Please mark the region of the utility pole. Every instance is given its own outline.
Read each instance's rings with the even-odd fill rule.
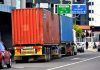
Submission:
[[[60,0],[60,4],[62,4],[63,0]]]

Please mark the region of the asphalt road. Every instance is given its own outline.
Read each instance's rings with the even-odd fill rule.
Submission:
[[[78,55],[74,56],[64,57],[60,59],[56,59],[49,62],[39,62],[25,63],[16,63],[18,64],[14,63],[12,64],[12,68],[8,69],[6,68],[1,70],[100,70],[100,52],[87,51],[84,53],[78,53]]]

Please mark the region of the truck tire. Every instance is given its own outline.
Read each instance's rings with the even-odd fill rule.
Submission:
[[[74,55],[74,51],[70,51],[70,56],[73,56]]]
[[[11,68],[12,64],[12,61],[10,57],[10,60],[8,64],[7,63],[7,68]]]
[[[4,61],[3,58],[0,64],[0,69],[3,69],[5,64],[4,65]]]

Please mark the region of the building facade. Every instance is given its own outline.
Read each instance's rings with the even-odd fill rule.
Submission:
[[[100,18],[99,20],[100,16],[100,11],[99,6],[100,8],[100,4],[99,0],[88,0],[89,14],[89,26],[91,26],[91,29],[94,34],[94,38],[93,36],[94,40],[95,41],[100,41]]]
[[[100,8],[100,4],[99,0],[90,0],[88,1],[89,7],[89,21],[90,19],[89,24],[91,26],[93,26],[97,27],[95,26],[100,27],[100,18],[99,20],[100,16],[100,11],[99,6]]]

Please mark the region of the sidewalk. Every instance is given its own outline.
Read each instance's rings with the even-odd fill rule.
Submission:
[[[97,52],[97,49],[94,49],[90,47],[88,49],[84,49],[90,51]]]

